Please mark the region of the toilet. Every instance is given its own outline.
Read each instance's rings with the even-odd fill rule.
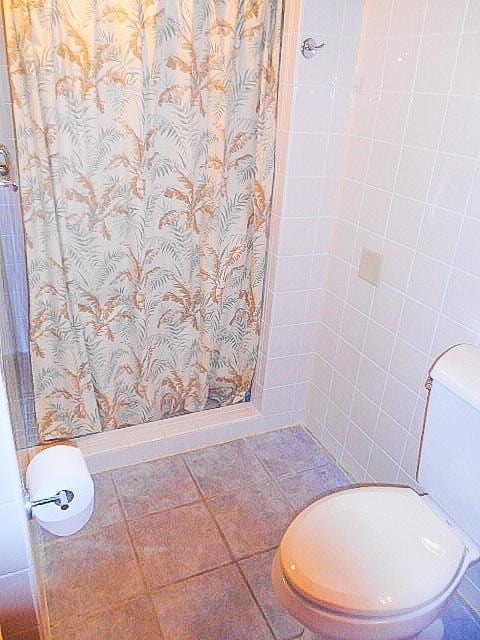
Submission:
[[[409,638],[421,640],[439,640],[443,637],[442,610],[468,569],[480,556],[480,349],[470,345],[458,345],[445,352],[433,365],[426,385],[429,391],[417,476],[420,488],[391,485],[360,485],[330,493],[307,507],[293,520],[283,537],[272,566],[272,584],[277,598],[293,617],[326,640],[398,640]]]

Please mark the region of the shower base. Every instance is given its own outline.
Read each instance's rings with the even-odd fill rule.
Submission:
[[[267,418],[263,416],[254,402],[249,402],[176,417],[79,438],[76,443],[84,454],[88,467],[92,473],[110,470],[165,456],[181,453],[193,449],[209,446],[291,425],[295,423],[291,412]]]

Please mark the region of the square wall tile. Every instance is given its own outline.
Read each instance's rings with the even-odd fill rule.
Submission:
[[[372,147],[371,152],[366,183],[371,186],[390,191],[393,189],[400,155],[400,148],[398,145],[381,142],[374,140]]]
[[[480,97],[460,96],[452,96],[449,101],[442,135],[440,145],[441,150],[456,154],[475,157],[478,153],[480,145],[480,123],[477,117],[480,107]]]
[[[427,255],[435,259],[442,261],[447,264],[451,263],[455,252],[456,244],[459,234],[462,222],[461,216],[453,212],[436,207],[431,207],[427,206],[423,217],[418,244],[418,250]]]
[[[363,181],[365,177],[370,149],[370,144],[367,139],[351,136],[347,136],[343,160],[343,176],[348,179]]]
[[[294,218],[287,218],[282,221],[280,228],[280,237],[279,241],[278,254],[282,256],[303,255],[308,255],[313,252],[315,244],[315,235],[316,219],[311,217],[307,218],[302,218],[296,217]]]
[[[381,36],[385,36],[388,34],[390,19],[392,8],[392,0],[380,0],[375,3],[365,3],[363,18],[362,33],[363,39]]]
[[[391,240],[410,247],[415,246],[420,227],[422,222],[425,206],[422,202],[401,196],[397,195],[393,199],[387,232],[387,237]]]
[[[478,250],[479,246],[478,241],[480,230],[480,220],[466,218],[461,229],[459,243],[455,262],[455,266],[475,276],[480,277],[480,270]]]
[[[417,60],[417,52],[419,47],[420,39],[418,36],[402,36],[398,37],[391,37],[388,43],[383,82],[383,89],[387,91],[403,91],[407,92],[411,90],[413,85],[415,75]]]
[[[446,264],[440,263],[428,257],[418,253],[415,257],[407,290],[408,295],[418,301],[434,310],[439,310],[442,304],[449,278],[449,268]],[[430,311],[430,315],[434,315],[434,311]],[[421,321],[419,313],[418,322]]]
[[[468,2],[467,0],[446,0],[441,3],[429,1],[425,19],[425,33],[449,33],[461,31]]]
[[[381,141],[395,143],[401,143],[406,119],[410,102],[410,95],[407,93],[390,93],[383,91],[380,96],[374,136]]]
[[[396,189],[400,194],[424,201],[427,195],[435,157],[433,151],[426,149],[421,149],[410,147],[403,147],[400,158],[400,162],[396,184]]]
[[[462,324],[476,333],[480,332],[480,279],[465,272],[453,269],[448,285],[443,307],[443,311],[450,319]]]
[[[332,0],[327,5],[323,6],[315,2],[306,2],[302,3],[302,23],[309,26],[315,31],[321,31],[329,35],[340,35],[343,22],[344,4],[344,0]]]
[[[422,29],[424,16],[426,8],[425,3],[417,0],[394,0],[390,28],[390,34],[396,36],[415,35],[421,33]]]
[[[472,158],[465,158],[441,153],[437,157],[428,196],[428,200],[437,206],[458,212],[463,213],[465,209],[473,182],[475,169],[475,160]]]
[[[447,96],[438,94],[430,94],[414,93],[411,99],[411,103],[405,136],[405,144],[432,148],[436,148],[438,143],[446,107],[447,101]]]
[[[422,39],[418,62],[417,73],[415,83],[415,90],[418,92],[447,94],[449,91],[454,69],[456,54],[460,38],[459,34],[441,34],[436,35],[425,35]]]

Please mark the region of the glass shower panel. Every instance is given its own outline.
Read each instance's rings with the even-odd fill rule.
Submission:
[[[2,363],[5,373],[15,439],[17,448],[24,448],[38,443],[35,420],[32,376],[30,364],[28,333],[28,302],[23,229],[22,225],[19,195],[9,188],[0,186],[0,339],[2,343]]]

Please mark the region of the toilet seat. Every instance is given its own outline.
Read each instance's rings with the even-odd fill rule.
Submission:
[[[324,608],[356,616],[396,616],[427,605],[436,600],[451,586],[463,568],[467,550],[464,543],[447,523],[439,517],[413,489],[403,487],[375,485],[342,490],[322,498],[300,513],[289,527],[282,540],[279,550],[279,558],[283,575],[292,588],[309,601]]]

